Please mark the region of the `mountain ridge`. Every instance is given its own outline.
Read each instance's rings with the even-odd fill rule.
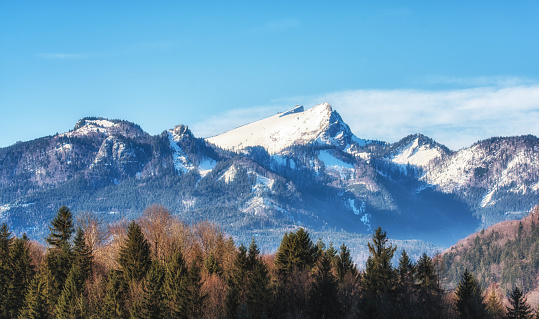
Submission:
[[[14,145],[0,149],[0,220],[15,223],[15,230],[42,233],[45,221],[53,214],[56,206],[66,204],[76,210],[94,210],[108,220],[135,217],[148,205],[161,203],[187,220],[211,219],[233,235],[246,238],[254,234],[266,233],[268,247],[274,247],[273,238],[279,238],[283,231],[302,226],[314,231],[363,235],[381,225],[397,238],[422,240],[448,245],[477,229],[505,219],[521,217],[531,204],[539,202],[539,168],[534,164],[539,151],[533,136],[489,139],[459,151],[453,151],[423,134],[412,134],[393,144],[356,137],[340,115],[327,102],[306,110],[301,105],[283,113],[245,125],[215,137],[204,139],[195,137],[188,127],[181,124],[153,136],[134,123],[97,117],[89,117],[79,120],[72,131]],[[467,177],[456,187],[451,187],[452,169]],[[487,204],[485,197],[493,185],[498,185]],[[475,160],[463,163],[458,160],[462,157]],[[504,184],[499,183],[501,174],[505,177]]]

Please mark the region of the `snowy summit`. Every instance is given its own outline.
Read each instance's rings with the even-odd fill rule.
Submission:
[[[207,141],[224,149],[236,151],[255,146],[262,146],[271,154],[276,154],[293,145],[302,145],[315,142],[321,145],[334,145],[344,150],[350,143],[355,142],[361,145],[366,142],[357,138],[352,134],[348,125],[343,122],[339,114],[333,110],[329,103],[323,103],[305,111],[302,106],[297,106],[289,111],[242,126],[214,137],[208,138]]]

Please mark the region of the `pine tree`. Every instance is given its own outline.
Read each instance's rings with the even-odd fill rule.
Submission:
[[[25,234],[21,237],[14,240],[9,257],[10,271],[11,276],[8,287],[7,295],[8,314],[10,318],[15,318],[22,307],[24,303],[26,293],[33,278],[35,273],[34,268],[31,262],[28,245],[28,239]]]
[[[141,281],[146,275],[151,265],[150,247],[142,232],[141,227],[136,223],[133,220],[128,227],[127,238],[119,253],[119,263],[125,279],[128,281]]]
[[[13,239],[6,223],[2,223],[0,227],[0,296],[8,296],[8,288],[11,278],[11,268],[9,264],[10,258],[10,250],[12,245]],[[0,318],[8,318],[8,298],[0,298]]]
[[[102,315],[101,317],[105,318],[116,319],[126,319],[128,315],[125,303],[127,291],[127,285],[125,282],[121,273],[115,270],[110,270],[108,277],[106,290],[103,302]]]
[[[528,319],[532,318],[532,311],[529,306],[525,297],[518,287],[515,287],[508,297],[510,305],[507,309],[507,319]]]
[[[470,272],[466,269],[462,276],[455,293],[456,295],[456,308],[461,318],[486,318],[486,308],[483,302],[481,288]]]
[[[496,293],[496,289],[493,288],[489,294],[488,297],[486,305],[486,309],[488,314],[488,317],[494,319],[502,319],[504,316],[504,309],[501,302]]]
[[[48,244],[55,248],[60,248],[63,246],[68,244],[71,237],[74,231],[73,222],[73,217],[71,211],[66,206],[62,206],[58,211],[56,216],[51,223],[53,227],[49,227],[50,231],[50,235],[46,239]]]
[[[45,294],[46,286],[46,282],[45,277],[43,273],[39,272],[33,279],[31,283],[27,294],[26,294],[24,306],[19,315],[18,319],[46,319],[50,318],[50,317],[47,311],[47,302]]]

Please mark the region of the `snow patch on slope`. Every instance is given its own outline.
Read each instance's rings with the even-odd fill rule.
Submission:
[[[331,107],[328,103],[323,103],[305,111],[299,106],[290,111],[280,114],[249,124],[240,127],[217,136],[206,139],[211,143],[225,149],[236,151],[240,151],[248,147],[261,146],[265,148],[270,154],[275,154],[293,145],[301,145],[310,143],[314,141],[323,145],[341,145],[342,140],[345,136],[345,131],[347,135],[352,135],[346,125],[340,121],[340,117],[337,115],[332,116],[334,113]],[[336,130],[331,137],[325,131],[330,125],[334,126]],[[339,123],[331,122],[337,117]],[[342,127],[337,127],[334,125],[339,125]]]
[[[419,138],[416,138],[415,140],[404,147],[401,150],[398,154],[392,156],[391,161],[397,164],[408,164],[423,167],[427,165],[431,161],[442,156],[442,153],[436,148],[432,148],[425,145],[419,146]]]

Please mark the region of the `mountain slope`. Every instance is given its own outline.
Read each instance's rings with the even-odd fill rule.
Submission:
[[[504,294],[510,292],[516,284],[526,293],[531,292],[534,300],[532,304],[536,303],[539,299],[539,206],[537,206],[525,217],[521,220],[505,221],[473,234],[458,242],[440,256],[443,266],[451,283],[455,286],[465,269],[469,270],[484,288],[495,282],[499,284]]]
[[[326,102],[307,110],[300,106],[286,112],[252,123],[237,128],[217,136],[208,138],[207,141],[224,149],[240,151],[246,148],[260,146],[266,149],[269,154],[276,154],[291,146],[315,143],[319,145],[329,145],[344,149],[354,143],[361,145],[365,145],[365,140],[361,140],[355,137],[348,126],[342,120],[339,114]]]

